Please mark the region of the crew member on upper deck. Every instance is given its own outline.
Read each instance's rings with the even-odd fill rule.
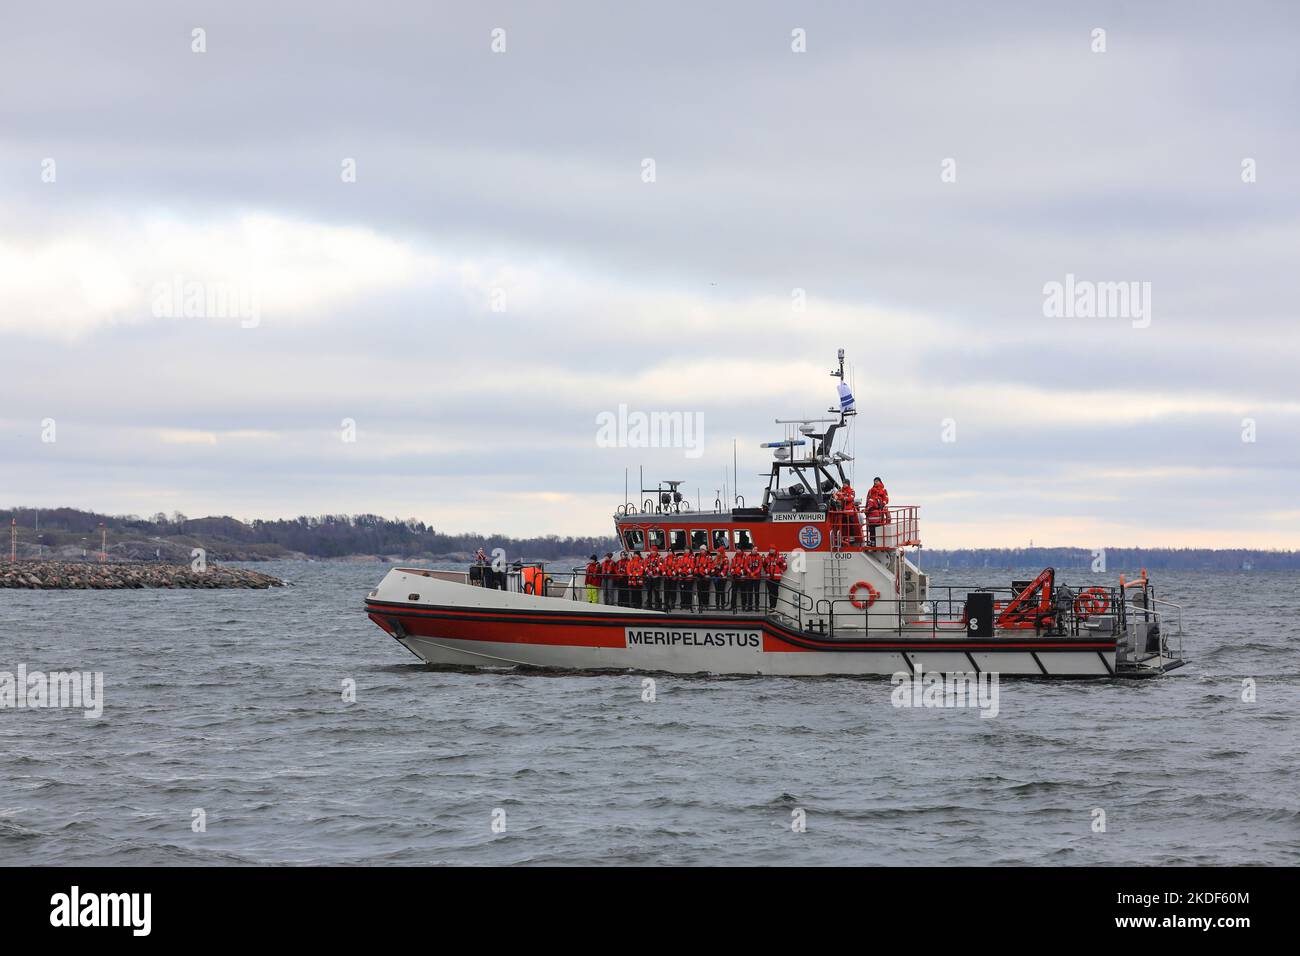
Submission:
[[[877,527],[889,523],[889,513],[887,508],[889,496],[881,478],[877,475],[873,482],[872,488],[868,491],[865,508],[868,531],[868,543],[871,547],[876,545],[877,538],[876,531]]]
[[[585,584],[588,603],[594,604],[598,602],[598,598],[601,576],[601,564],[596,554],[592,554],[585,570]]]
[[[854,547],[862,544],[862,527],[856,497],[856,493],[851,484],[846,481],[844,485],[835,492],[834,499],[839,505],[839,520],[840,546]]]

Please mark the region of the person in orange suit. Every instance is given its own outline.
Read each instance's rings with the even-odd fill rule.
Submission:
[[[714,593],[716,607],[720,611],[725,610],[726,580],[729,568],[729,560],[725,547],[719,547],[714,555],[710,569],[710,577]]]
[[[662,557],[656,546],[652,545],[650,552],[646,555],[645,562],[646,587],[647,591],[647,607],[657,610],[663,610],[662,581]]]
[[[676,555],[674,562],[674,571],[681,610],[689,612],[693,610],[693,598],[695,589],[694,580],[694,555],[688,550],[684,549]]]
[[[588,603],[597,604],[600,585],[601,563],[594,553],[585,567],[585,584]]]
[[[757,610],[757,604],[759,584],[762,573],[762,557],[756,550],[746,553],[743,568],[742,610],[751,612]]]
[[[617,605],[622,606],[628,606],[629,602],[627,581],[628,569],[628,555],[626,550],[620,552],[620,556],[615,565],[615,572],[617,596]]]
[[[627,583],[630,607],[641,609],[643,603],[644,587],[645,562],[640,553],[635,551],[628,557],[627,574]]]
[[[889,522],[888,504],[889,496],[881,478],[877,476],[874,480],[872,486],[867,495],[866,504],[866,515],[868,531],[868,544],[875,547],[877,538],[876,528]]]
[[[693,560],[694,587],[698,598],[698,609],[702,612],[708,609],[709,599],[710,575],[713,561],[706,546],[701,545]]]
[[[745,551],[737,550],[731,559],[729,569],[731,580],[731,592],[729,605],[732,612],[736,611],[738,598],[743,597],[746,585],[747,560]]]
[[[835,498],[839,506],[839,518],[841,542],[841,547],[851,547],[860,546],[862,542],[862,524],[858,509],[856,494],[850,483],[846,482],[835,494]]]
[[[605,604],[615,604],[615,595],[614,591],[616,562],[612,552],[607,552],[601,563],[601,578],[602,600]]]
[[[786,569],[786,560],[775,548],[771,548],[763,561],[763,577],[767,584],[768,598],[768,610],[772,611],[776,607],[780,584]]]

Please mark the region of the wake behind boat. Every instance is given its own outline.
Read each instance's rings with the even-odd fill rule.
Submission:
[[[694,512],[672,480],[641,491],[639,502],[623,502],[612,517],[627,558],[560,572],[537,563],[498,568],[483,562],[463,572],[394,567],[366,599],[366,613],[379,627],[428,664],[797,676],[915,673],[985,673],[1060,678],[1159,675],[1182,665],[1180,606],[1159,600],[1144,571],[1137,580],[1070,588],[1049,567],[1032,579],[993,586],[934,587],[920,567],[919,507],[891,505],[881,482],[860,503],[843,468],[851,459],[834,445],[857,411],[844,377],[844,350],[839,351],[839,404],[826,419],[776,419],[788,428],[785,439],[764,444],[774,454],[761,504],[748,508],[738,495],[732,506]]]

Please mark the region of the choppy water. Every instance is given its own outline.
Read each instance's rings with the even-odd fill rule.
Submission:
[[[98,720],[74,711],[0,710],[0,862],[5,864],[520,863],[986,864],[1300,863],[1300,622],[1300,584],[1294,574],[1157,574],[1162,596],[1186,605],[1188,667],[1158,681],[1002,682],[999,717],[982,720],[976,710],[908,710],[891,706],[889,679],[657,678],[657,700],[642,702],[642,677],[431,671],[367,621],[360,604],[385,567],[286,563],[264,567],[296,585],[279,591],[0,592],[0,669],[102,670],[107,706]],[[1258,701],[1241,701],[1244,678],[1257,680]],[[792,811],[806,811],[807,832],[791,832]],[[1106,833],[1093,833],[1094,807],[1106,811]],[[341,686],[355,679],[358,702],[343,703]],[[505,833],[492,832],[493,811],[505,810]],[[206,812],[206,833],[190,827],[197,808]],[[1012,577],[995,571],[983,584]]]

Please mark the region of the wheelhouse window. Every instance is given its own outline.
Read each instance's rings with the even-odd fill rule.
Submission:
[[[669,529],[669,538],[671,549],[676,551],[685,549],[686,545],[686,533],[684,529]]]
[[[728,531],[724,529],[716,529],[712,531],[713,543],[713,550],[717,550],[721,549],[725,550],[729,549]]]
[[[623,540],[627,549],[630,550],[640,551],[644,549],[645,538],[644,531],[638,528],[624,530]]]
[[[665,532],[663,528],[657,527],[648,529],[648,539],[650,547],[663,550],[665,546]]]
[[[747,529],[736,529],[734,533],[736,548],[738,550],[752,550],[754,544],[751,532]]]
[[[692,551],[697,551],[702,547],[708,547],[708,533],[706,529],[692,529],[690,533],[691,546]]]

